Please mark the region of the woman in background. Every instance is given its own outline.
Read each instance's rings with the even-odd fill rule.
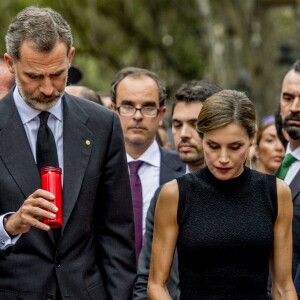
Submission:
[[[258,127],[254,159],[257,170],[263,173],[270,174],[274,174],[281,164],[284,158],[285,154],[285,149],[283,145],[278,137],[276,130],[275,123],[274,121],[270,121]]]

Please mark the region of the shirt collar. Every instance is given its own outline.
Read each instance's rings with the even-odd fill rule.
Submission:
[[[157,167],[160,167],[160,152],[158,144],[154,139],[154,141],[148,148],[137,160],[140,160],[145,162],[150,165]],[[134,159],[127,153],[127,161],[128,163],[136,160]]]
[[[188,164],[186,164],[186,174],[191,173],[190,169],[189,168]]]
[[[289,154],[289,153],[293,155],[299,162],[300,160],[300,147],[297,148],[293,151],[291,150],[290,145],[289,143],[286,150],[286,154],[285,155]]]
[[[31,107],[25,102],[21,96],[17,87],[14,90],[13,95],[15,103],[16,106],[22,121],[23,125],[27,123],[33,119],[38,115],[39,115],[40,111],[35,109]],[[62,109],[62,98],[61,96],[55,105],[55,106],[47,110],[59,120],[62,121],[63,114]]]

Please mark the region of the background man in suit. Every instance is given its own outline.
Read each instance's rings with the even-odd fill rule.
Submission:
[[[288,134],[289,142],[287,146],[286,155],[292,154],[296,159],[289,168],[284,180],[291,188],[293,200],[293,265],[292,263],[293,271],[293,277],[294,277],[298,267],[298,271],[295,280],[295,286],[299,297],[300,295],[300,270],[299,266],[300,260],[300,185],[300,60],[297,60],[283,78],[280,101],[280,108],[283,127],[287,134]]]
[[[120,122],[116,114],[95,103],[74,97],[64,93],[68,72],[74,53],[70,27],[60,14],[48,8],[28,7],[19,13],[13,20],[7,32],[5,60],[11,73],[16,77],[16,87],[0,103],[0,245],[1,249],[0,272],[0,299],[98,299],[132,299],[132,290],[135,277],[134,225],[125,150]],[[54,195],[40,188],[40,177],[36,162],[36,150],[37,132],[40,124],[39,115],[42,110],[50,113],[47,126],[55,141],[59,165],[63,171],[63,225],[59,241],[55,241],[53,231],[45,224],[40,221],[42,217],[53,219],[58,209],[51,202]]]
[[[221,88],[209,82],[201,80],[193,80],[182,85],[177,92],[175,96],[175,103],[173,107],[172,118],[172,132],[174,139],[175,145],[179,154],[180,159],[187,164],[187,172],[196,171],[204,165],[204,160],[202,146],[202,142],[195,128],[196,122],[204,101],[213,94],[221,90]],[[154,225],[154,215],[156,204],[160,190],[159,187],[151,201],[146,220],[146,231],[144,237],[144,244],[139,259],[137,280],[135,285],[134,300],[147,299],[147,287],[150,267],[150,263],[152,244]],[[179,287],[179,280],[177,254],[175,254],[172,268],[168,285],[168,290],[172,299],[179,299],[180,294]]]
[[[5,62],[2,57],[4,56],[0,54],[1,55],[0,60],[0,99],[4,97],[7,94],[14,84],[14,77],[9,71]]]
[[[142,231],[145,232],[145,217],[152,197],[158,186],[177,177],[185,172],[185,166],[178,157],[177,153],[159,147],[155,139],[157,130],[161,121],[162,121],[166,111],[164,104],[166,97],[165,88],[159,80],[156,74],[148,70],[138,68],[130,67],[121,70],[116,76],[111,86],[111,92],[112,100],[115,105],[120,118],[124,136],[127,155],[127,160],[129,164],[134,161],[142,161],[143,163],[138,172],[142,187]],[[140,248],[137,251],[138,258]],[[136,229],[141,231],[141,227]]]
[[[101,98],[101,97],[97,92],[92,89],[85,86],[81,86],[69,85],[70,86],[66,86],[65,90],[68,94],[88,100],[92,101],[101,105],[103,105]]]

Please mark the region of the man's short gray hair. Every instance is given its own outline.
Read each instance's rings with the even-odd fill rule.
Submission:
[[[20,48],[25,40],[32,42],[34,48],[40,52],[48,52],[53,49],[58,41],[64,42],[67,47],[67,55],[69,54],[73,44],[73,40],[70,26],[60,14],[50,8],[42,8],[34,6],[30,6],[21,11],[17,15],[12,21],[9,27],[5,38],[6,42],[6,48],[7,52],[12,58],[14,61],[20,59]]]

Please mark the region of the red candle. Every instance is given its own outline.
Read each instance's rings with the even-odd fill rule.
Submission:
[[[56,198],[52,201],[57,206],[58,210],[56,214],[56,218],[54,219],[43,218],[43,223],[47,224],[52,228],[57,228],[62,226],[63,224],[62,213],[62,194],[61,175],[62,171],[61,168],[55,167],[47,166],[42,168],[41,169],[41,185],[42,189],[46,190],[52,193],[55,197]]]

